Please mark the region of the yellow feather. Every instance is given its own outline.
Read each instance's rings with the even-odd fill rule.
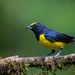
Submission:
[[[68,45],[66,43],[62,42],[56,42],[58,41],[52,42],[48,41],[44,36],[44,34],[41,34],[39,38],[39,42],[44,46],[47,48],[56,50],[57,49],[62,48],[66,45]]]
[[[38,23],[39,22],[34,22],[30,24],[30,26],[34,26],[33,25]]]

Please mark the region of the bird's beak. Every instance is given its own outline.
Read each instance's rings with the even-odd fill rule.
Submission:
[[[26,29],[30,29],[31,31],[32,27],[31,26],[27,26]]]

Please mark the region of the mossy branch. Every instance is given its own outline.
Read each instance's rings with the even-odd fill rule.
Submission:
[[[53,58],[53,56],[43,57],[24,57],[12,56],[4,58],[0,58],[0,75],[19,75],[19,74],[22,75],[24,72],[26,75],[27,71],[27,68],[30,67],[35,67],[43,69],[53,71],[51,70],[56,71],[58,68],[60,70],[69,68],[72,64],[73,65],[75,66],[75,53],[71,54],[62,56],[60,56],[56,59]],[[17,74],[15,74],[16,72]]]

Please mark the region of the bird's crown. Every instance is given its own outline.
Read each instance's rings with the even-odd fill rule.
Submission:
[[[29,25],[32,26],[38,23],[39,22],[34,22]]]

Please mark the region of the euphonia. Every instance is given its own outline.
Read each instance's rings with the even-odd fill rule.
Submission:
[[[29,29],[33,31],[36,37],[37,41],[40,41],[38,42],[47,48],[52,50],[51,53],[47,54],[47,56],[48,56],[54,53],[56,51],[54,50],[60,49],[60,51],[53,57],[56,58],[57,58],[62,51],[65,45],[66,46],[67,45],[75,42],[74,37],[66,35],[67,34],[57,32],[57,31],[50,29],[49,29],[42,24],[37,22],[35,22],[31,23],[28,27],[27,25],[26,29]]]

